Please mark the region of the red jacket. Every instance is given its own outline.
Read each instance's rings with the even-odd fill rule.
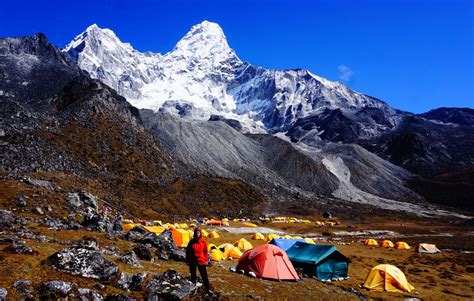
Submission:
[[[188,264],[203,265],[207,265],[208,263],[208,255],[207,244],[205,240],[204,240],[201,235],[199,238],[196,238],[196,234],[194,238],[190,240],[186,249],[186,261]],[[200,228],[195,230],[200,232]]]

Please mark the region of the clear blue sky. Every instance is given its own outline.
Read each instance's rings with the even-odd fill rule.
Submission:
[[[164,53],[172,49],[175,44],[193,25],[205,20],[217,22],[222,26],[230,44],[240,58],[256,65],[277,69],[304,68],[327,78],[344,82],[353,89],[384,100],[396,108],[418,113],[442,106],[474,107],[474,35],[473,0],[447,0],[408,0],[298,1],[178,1],[91,1],[87,0],[69,1],[20,1],[2,0],[0,8],[0,36],[18,36],[44,32],[54,44],[62,47],[92,23],[111,29],[124,41],[129,42],[137,49]]]

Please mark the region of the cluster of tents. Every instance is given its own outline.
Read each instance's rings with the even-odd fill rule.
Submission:
[[[274,239],[268,244],[264,244],[256,247],[244,253],[240,258],[235,271],[257,277],[267,279],[296,281],[300,279],[297,271],[308,276],[316,278],[322,281],[339,280],[348,279],[348,271],[350,260],[337,250],[336,246],[311,244],[301,241],[278,239]],[[415,289],[407,280],[403,272],[395,266],[387,264],[382,264],[376,266],[370,270],[364,282],[363,287],[373,291],[406,292],[410,292]]]
[[[392,241],[388,240],[383,240],[379,243],[374,239],[367,239],[364,241],[364,245],[369,246],[378,246],[386,248],[390,248],[401,249],[406,250],[411,249],[411,246],[405,242],[401,241],[394,243]],[[420,243],[416,249],[418,253],[437,253],[441,252],[434,244]]]
[[[347,279],[348,267],[350,260],[337,250],[335,246],[311,244],[303,240],[291,239],[282,239],[274,238],[269,243],[258,246],[244,253],[240,259],[236,269],[238,272],[250,274],[260,278],[280,280],[299,280],[297,269],[304,274],[318,279],[323,281],[332,280],[340,280]]]

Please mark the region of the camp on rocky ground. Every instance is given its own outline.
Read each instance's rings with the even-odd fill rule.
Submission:
[[[0,301],[33,300],[350,300],[474,300],[474,116],[472,88],[472,1],[289,1],[24,1],[2,1],[0,8]]]

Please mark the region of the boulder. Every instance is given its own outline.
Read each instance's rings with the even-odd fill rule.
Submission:
[[[79,275],[83,277],[95,279],[105,282],[110,282],[115,277],[118,272],[118,266],[114,263],[109,261],[105,258],[95,242],[85,241],[76,244],[72,246],[57,252],[48,257],[47,261],[49,265],[58,270],[75,275]]]
[[[141,265],[137,256],[134,252],[129,252],[121,257],[120,260],[125,263],[134,267],[139,268],[143,268],[143,266]]]
[[[80,208],[90,207],[96,210],[98,209],[98,202],[97,197],[94,196],[86,192],[73,192],[68,194],[66,199],[68,203],[71,207]]]
[[[13,215],[11,211],[3,210],[0,209],[0,227],[9,227],[12,225],[13,219]]]
[[[149,233],[143,236],[139,241],[140,243],[145,244],[149,244],[157,249],[156,252],[160,259],[165,260],[175,259],[182,258],[184,253],[177,251],[179,250],[176,246],[172,237],[171,231],[166,230],[158,236],[154,233]]]
[[[123,290],[128,291],[131,283],[132,281],[132,277],[130,274],[122,272],[119,279],[115,285],[118,288]]]
[[[119,279],[115,285],[118,288],[127,291],[131,290],[132,291],[138,291],[142,289],[142,285],[147,275],[146,273],[138,273],[134,275],[127,274],[122,272]]]
[[[38,252],[30,247],[23,243],[13,243],[13,244],[3,249],[3,252],[7,253],[18,254],[24,254],[33,255],[38,254]]]
[[[112,295],[108,295],[105,299],[105,301],[133,301],[137,300],[135,299],[123,294],[110,294]]]
[[[130,284],[129,289],[132,291],[140,291],[142,288],[142,286],[147,276],[147,273],[138,273],[132,276],[132,280]]]
[[[26,198],[25,196],[21,195],[19,195],[18,198],[18,207],[25,207],[27,205]]]
[[[53,281],[44,282],[40,285],[38,289],[39,296],[41,300],[56,300],[68,297],[69,294],[75,289],[75,283],[63,281],[55,280]]]
[[[94,290],[87,288],[79,288],[78,291],[78,299],[81,301],[100,301],[104,300],[103,296]]]
[[[142,260],[151,261],[153,260],[153,256],[150,249],[151,247],[151,245],[138,244],[138,245],[134,247],[133,251],[137,256],[139,258]]]
[[[181,276],[178,272],[170,269],[159,275],[154,276],[150,281],[146,287],[147,294],[145,300],[149,301],[168,300],[181,300],[184,298],[189,298],[196,293],[197,289],[196,285],[190,281]]]

